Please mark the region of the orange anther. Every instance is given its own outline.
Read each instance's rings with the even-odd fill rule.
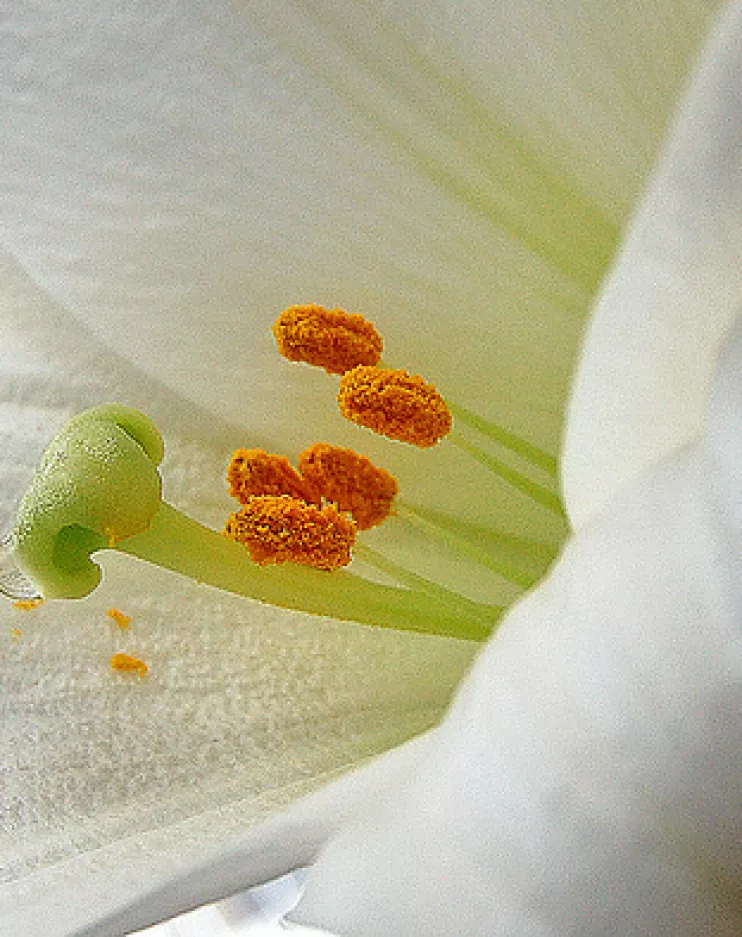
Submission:
[[[350,512],[361,531],[379,524],[389,515],[393,501],[399,491],[396,479],[388,472],[376,466],[367,458],[349,449],[335,447],[325,443],[316,443],[302,453],[299,460],[299,467],[302,474],[325,499],[336,504],[340,510]]]
[[[240,511],[230,515],[224,531],[225,535],[245,545],[254,562],[263,565],[291,562],[329,571],[348,564],[351,560],[351,548],[355,539],[355,523],[342,515],[331,505],[320,508],[286,495],[276,496],[254,496]]]
[[[451,414],[443,399],[432,384],[427,383],[418,375],[411,375],[405,370],[388,370],[365,366],[359,366],[343,375],[340,382],[338,401],[342,414],[350,420],[387,437],[422,447],[433,446],[450,431],[452,424]]]
[[[112,656],[110,660],[111,667],[115,670],[122,672],[136,673],[138,676],[142,677],[146,675],[148,671],[147,663],[137,658],[124,653],[117,653]]]
[[[285,457],[267,453],[261,449],[243,449],[234,452],[227,470],[227,477],[230,487],[230,494],[239,500],[240,504],[247,504],[251,497],[263,495],[288,495],[312,503],[319,503],[319,497],[309,482],[303,479]]]
[[[310,304],[289,307],[280,315],[273,328],[279,351],[283,356],[292,361],[299,361],[322,367],[329,373],[342,374],[358,365],[376,365],[380,359],[383,347],[382,340],[372,323],[359,314],[350,314],[341,309],[330,310],[318,305]]]

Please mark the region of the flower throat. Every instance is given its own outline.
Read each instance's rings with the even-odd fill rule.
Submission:
[[[286,457],[256,448],[235,450],[227,469],[228,488],[241,507],[230,515],[221,534],[196,522],[162,500],[158,466],[163,456],[163,440],[148,418],[133,409],[113,403],[84,412],[70,421],[51,443],[20,506],[16,526],[0,569],[0,590],[23,599],[34,593],[27,576],[46,598],[80,598],[96,587],[102,574],[90,554],[112,548],[217,587],[278,606],[385,627],[481,640],[490,635],[504,609],[475,601],[390,559],[362,542],[364,532],[391,520],[424,535],[435,547],[492,572],[522,590],[544,574],[555,548],[501,531],[489,530],[400,499],[397,479],[362,454],[321,441],[302,451],[295,468]],[[552,456],[515,434],[443,398],[436,388],[418,375],[386,367],[381,360],[383,342],[374,325],[361,316],[312,304],[285,309],[272,329],[280,352],[288,360],[313,365],[340,377],[337,401],[342,415],[359,426],[404,444],[430,450],[445,439],[537,506],[560,518],[564,516],[553,482],[557,466]],[[393,581],[392,586],[374,582],[345,569],[355,556]],[[496,445],[532,468],[525,473],[489,450]],[[490,444],[487,449],[452,428],[453,420]]]

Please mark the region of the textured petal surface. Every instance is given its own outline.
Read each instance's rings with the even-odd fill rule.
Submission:
[[[352,821],[364,804],[396,786],[414,770],[432,739],[432,731],[409,742],[298,801],[257,828],[235,848],[226,848],[215,858],[172,878],[161,887],[150,891],[141,900],[95,922],[88,928],[76,933],[74,937],[114,937],[169,918],[175,914],[241,890],[234,898],[237,903],[241,897],[251,898],[252,891],[242,892],[248,885],[274,879],[267,886],[280,883],[274,878],[289,869],[305,866],[315,859],[321,845],[332,835]],[[301,867],[288,885],[281,914],[294,906],[303,887],[307,869]],[[228,917],[232,901],[210,906],[223,910]]]
[[[455,642],[404,636],[282,612],[222,594],[119,556],[106,561],[104,585],[86,601],[48,604],[25,613],[6,605],[0,609],[2,686],[2,828],[0,846],[3,862],[0,932],[35,937],[62,935],[176,873],[240,842],[251,825],[350,765],[385,750],[433,724],[469,662],[473,648]],[[166,484],[168,496],[205,522],[220,523],[228,499],[211,480],[222,475],[222,450],[209,444],[198,412],[109,355],[24,277],[7,265],[3,279],[0,427],[3,478],[2,513],[6,527],[41,449],[68,412],[101,402],[112,392],[131,403],[144,395],[150,408],[169,420]],[[108,659],[119,650],[144,658],[151,670],[144,680],[112,672]],[[320,828],[306,826],[284,839],[291,847],[290,863],[306,855]],[[67,359],[67,368],[35,353],[34,322]],[[256,851],[245,877],[275,874],[270,853]],[[122,631],[105,614],[113,606],[133,617],[129,630]],[[26,326],[14,329],[16,315]],[[69,902],[70,887],[79,899]]]
[[[277,361],[267,327],[283,304],[311,300],[346,305],[379,321],[392,364],[425,371],[444,390],[555,450],[568,378],[585,311],[662,133],[662,127],[714,4],[670,4],[648,31],[644,4],[628,2],[609,15],[598,0],[546,10],[538,4],[367,5],[303,4],[164,2],[80,3],[17,3],[2,23],[2,237],[12,257],[3,280],[1,365],[2,509],[7,519],[46,440],[70,412],[114,397],[147,410],[168,436],[167,496],[200,519],[220,526],[227,505],[220,488],[225,452],[244,443],[295,452],[318,437],[362,448],[412,485],[419,499],[555,541],[561,533],[504,496],[501,486],[444,446],[431,463],[370,444],[327,406],[335,390],[324,375]],[[8,770],[6,855],[23,884],[7,886],[10,932],[50,937],[234,843],[251,823],[336,771],[431,725],[471,658],[471,648],[277,614],[123,562],[109,566],[105,590],[80,605],[3,613],[8,644],[3,652],[3,751]],[[123,649],[143,655],[152,671],[142,683],[108,672],[108,656]],[[113,604],[134,616],[131,632],[117,632],[104,614]],[[498,586],[469,573],[468,592],[493,601]],[[445,564],[427,542],[417,551],[435,572]],[[71,885],[91,896],[88,903],[68,901]],[[466,476],[475,498],[451,480]]]
[[[742,851],[739,833],[742,797],[738,750],[742,689],[740,447],[742,323],[721,364],[709,432],[699,441],[637,480],[593,522],[577,533],[549,579],[516,608],[479,660],[414,777],[332,842],[309,876],[308,890],[295,915],[299,922],[317,923],[347,937],[379,937],[400,934],[535,937],[630,934],[737,935],[742,928]]]
[[[373,445],[363,431],[343,424],[330,402],[335,386],[323,375],[279,361],[267,327],[284,304],[311,300],[348,306],[378,321],[391,363],[426,372],[443,390],[556,451],[566,390],[585,311],[662,135],[663,125],[715,2],[659,4],[649,31],[643,3],[628,0],[609,9],[599,0],[546,7],[541,4],[349,4],[208,3],[197,0],[121,4],[78,1],[72,5],[21,4],[4,20],[3,237],[28,271],[102,341],[174,391],[240,426],[259,444],[297,451],[316,438],[362,446],[415,486],[417,496],[460,510],[457,487],[440,479],[470,475],[480,514],[522,530],[529,513],[482,472],[479,476],[446,447],[426,464],[395,447]]]
[[[573,524],[581,524],[612,499],[618,489],[638,473],[696,435],[701,425],[719,343],[742,298],[742,4],[733,3],[710,45],[679,114],[660,163],[591,320],[571,402],[563,463],[564,488]]]

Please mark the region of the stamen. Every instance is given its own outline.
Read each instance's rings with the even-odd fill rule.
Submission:
[[[236,498],[245,506],[253,496],[272,495],[286,495],[311,503],[319,504],[320,498],[310,483],[302,478],[285,457],[267,453],[261,449],[247,449],[241,448],[234,452],[227,470],[227,477],[230,487],[230,494]]]
[[[367,458],[349,449],[332,446],[326,443],[316,443],[300,454],[299,467],[303,477],[308,480],[325,499],[336,504],[340,510],[350,512],[359,530],[366,530],[380,523],[388,517],[394,500],[398,492],[398,485],[395,478],[388,472],[376,466]]]
[[[349,564],[351,560],[351,547],[355,541],[355,523],[341,515],[332,504],[319,508],[286,495],[277,496],[265,495],[251,498],[248,504],[228,519],[224,532],[226,536],[246,545],[253,561],[261,565],[278,564],[289,562],[329,571]]]
[[[448,407],[434,386],[426,382],[418,375],[410,375],[406,370],[391,370],[360,365],[342,376],[337,400],[342,414],[350,420],[387,437],[425,448],[433,446],[451,430],[452,420]]]
[[[358,365],[377,365],[383,349],[383,341],[371,322],[358,314],[350,314],[341,309],[330,310],[318,305],[310,304],[289,307],[280,315],[273,328],[279,351],[287,360],[303,362],[322,367],[329,373],[342,374]]]

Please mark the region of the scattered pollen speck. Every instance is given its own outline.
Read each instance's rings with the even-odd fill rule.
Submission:
[[[22,636],[22,631],[18,628],[12,628],[10,632],[12,638],[15,639],[20,639]]]
[[[288,496],[278,496],[257,496],[250,499],[249,503],[238,512],[229,516],[224,532],[225,536],[245,545],[253,561],[261,565],[291,562],[329,571],[348,564],[351,560],[351,548],[355,540],[356,524],[340,514],[332,504],[321,508]]]
[[[336,447],[326,443],[316,443],[300,454],[299,467],[303,477],[309,480],[327,501],[335,503],[340,510],[351,513],[359,529],[366,530],[382,522],[389,516],[394,498],[398,493],[398,483],[392,474],[374,465],[368,458],[349,449]]]
[[[131,673],[135,673],[141,677],[145,676],[148,672],[148,667],[146,663],[140,659],[136,658],[125,653],[116,653],[111,657],[110,662],[112,669],[120,672]]]
[[[359,365],[376,365],[380,359],[384,343],[372,323],[359,314],[350,314],[341,309],[330,310],[315,304],[290,306],[280,315],[273,328],[279,352],[288,360],[308,363],[325,369],[328,373],[341,374]]]
[[[116,608],[111,608],[106,612],[107,616],[113,620],[120,628],[125,630],[128,629],[131,622],[131,616],[128,616]]]
[[[13,602],[13,608],[25,612],[33,610],[37,608],[42,604],[44,600],[40,598],[33,598],[35,599],[19,600]]]
[[[451,430],[452,418],[445,402],[433,385],[428,383],[420,375],[411,375],[406,371],[359,366],[345,373],[340,381],[338,403],[343,416],[352,421],[386,437],[425,448],[433,446]]]

